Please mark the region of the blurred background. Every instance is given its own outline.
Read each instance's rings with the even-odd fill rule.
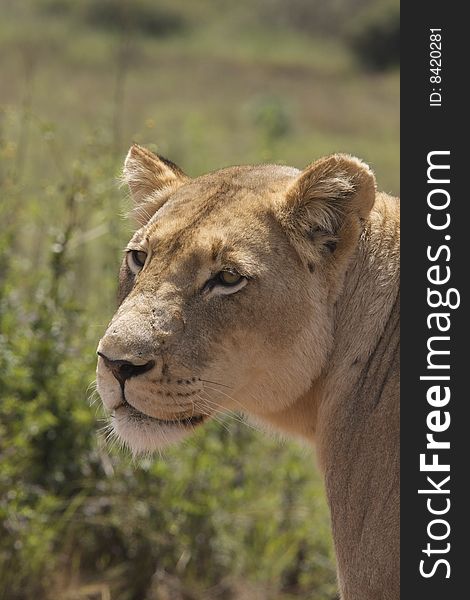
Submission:
[[[327,506],[311,450],[269,437],[234,419],[204,427],[189,443],[168,452],[164,459],[133,461],[128,455],[108,446],[99,429],[105,423],[93,390],[96,345],[115,307],[116,276],[122,250],[132,227],[122,216],[129,204],[116,180],[128,147],[134,140],[170,158],[192,176],[227,165],[271,161],[300,167],[335,150],[357,155],[373,166],[381,189],[398,194],[399,139],[398,4],[395,0],[237,0],[0,0],[0,599],[101,600],[291,599],[332,600],[338,596]]]

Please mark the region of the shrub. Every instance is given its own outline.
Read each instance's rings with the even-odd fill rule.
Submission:
[[[77,3],[70,0],[42,0],[41,9],[48,13],[57,15],[67,14],[80,20],[93,27],[104,29],[122,31],[131,31],[142,34],[157,37],[171,34],[182,29],[185,24],[182,14],[166,7],[160,7],[157,2],[150,0],[86,0]]]
[[[400,55],[400,21],[399,6],[395,0],[386,0],[369,6],[358,13],[346,30],[346,38],[349,46],[363,65],[372,69],[381,70],[398,64]]]

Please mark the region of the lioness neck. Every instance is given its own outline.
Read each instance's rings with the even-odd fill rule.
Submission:
[[[392,198],[379,197],[357,254],[346,279],[343,293],[337,305],[335,346],[317,398],[315,442],[320,466],[324,473],[326,489],[331,511],[333,534],[339,570],[341,574],[340,586],[343,599],[396,600],[399,596],[399,234],[398,203]]]
[[[381,391],[380,380],[387,377],[387,371],[379,375],[379,371],[391,368],[388,358],[394,356],[399,339],[399,202],[383,194],[379,194],[345,278],[343,290],[336,304],[334,347],[322,376],[313,386],[319,410],[315,431],[316,440],[321,447],[321,429],[331,418],[330,411],[339,410],[344,411],[343,403],[347,402],[349,410],[360,405],[365,410],[372,409],[380,400]]]
[[[313,382],[309,390],[283,411],[270,414],[268,420],[279,430],[305,438],[316,445],[318,463],[323,473],[330,510],[342,600],[396,600],[399,596],[399,401],[399,206],[397,200],[379,194],[345,278],[343,288],[335,305],[333,348],[320,377]]]
[[[329,429],[328,424],[336,411],[343,411],[345,402],[349,410],[359,402],[364,410],[367,403],[373,405],[380,393],[378,379],[369,382],[365,390],[360,388],[365,371],[373,372],[372,363],[381,363],[385,369],[384,357],[391,345],[398,342],[399,244],[399,204],[397,200],[384,194],[378,194],[375,204],[360,240],[357,251],[351,261],[345,277],[343,288],[335,307],[335,322],[334,345],[321,377],[312,382],[310,389],[286,409],[269,415],[266,419],[277,429],[316,443],[321,466],[323,462],[323,448],[328,446],[324,439]]]

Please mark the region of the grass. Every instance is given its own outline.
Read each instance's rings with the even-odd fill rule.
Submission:
[[[398,109],[398,73],[371,75],[356,68],[346,50],[336,43],[289,31],[256,29],[254,24],[240,31],[213,18],[206,25],[159,39],[132,39],[126,51],[121,50],[124,42],[113,33],[87,29],[63,19],[35,25],[33,38],[27,28],[19,34],[7,20],[2,23],[0,33],[9,59],[2,64],[2,80],[11,82],[0,89],[0,103],[5,106],[17,106],[27,86],[32,85],[34,114],[43,121],[54,123],[60,152],[74,156],[88,134],[99,128],[107,128],[117,118],[121,132],[117,152],[122,155],[131,140],[155,144],[162,152],[179,161],[193,175],[231,163],[258,162],[265,159],[302,166],[326,152],[335,151],[358,153],[376,168],[378,179],[385,189],[398,193]],[[263,156],[262,131],[255,125],[250,106],[268,101],[272,96],[285,108],[292,126],[280,145],[272,150],[269,157]],[[34,54],[33,81],[26,81],[25,55]],[[122,95],[116,107],[116,79],[124,72]],[[32,155],[29,162],[49,177],[51,172]],[[380,145],[385,147],[386,161],[382,159]]]

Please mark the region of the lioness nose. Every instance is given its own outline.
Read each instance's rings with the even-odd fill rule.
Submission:
[[[126,360],[112,360],[110,359],[102,353],[98,351],[97,353],[103,360],[108,369],[110,369],[116,379],[117,379],[122,386],[127,379],[140,375],[152,369],[155,364],[155,361],[150,361],[144,364],[138,365]]]

